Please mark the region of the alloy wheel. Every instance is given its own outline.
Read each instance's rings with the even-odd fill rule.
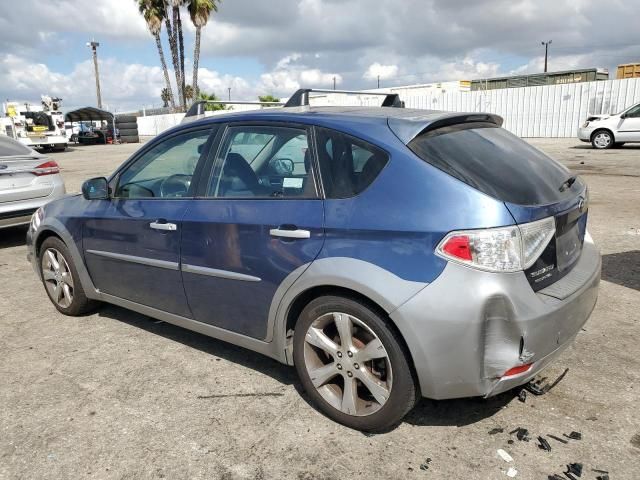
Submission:
[[[43,253],[41,262],[43,278],[45,286],[51,298],[59,307],[67,308],[73,303],[74,287],[74,283],[72,273],[66,260],[62,254],[57,250],[53,248],[49,248]]]
[[[594,138],[594,142],[598,148],[607,148],[611,143],[611,137],[609,134],[602,132],[603,133],[598,133]]]
[[[305,336],[304,353],[305,367],[312,383],[324,400],[343,413],[355,416],[364,416],[372,414],[379,410],[388,401],[391,391],[393,378],[391,364],[387,351],[379,338],[364,322],[352,315],[340,312],[332,312],[323,315],[313,321]]]

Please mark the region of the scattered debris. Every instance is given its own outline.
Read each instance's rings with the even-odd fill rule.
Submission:
[[[517,475],[518,472],[515,468],[511,467],[507,470],[506,474],[508,477],[513,478]]]
[[[596,480],[609,480],[609,476],[608,474],[604,474],[596,477]]]
[[[526,384],[524,388],[534,395],[538,396],[543,395],[547,393],[559,383],[565,376],[570,369],[566,368],[563,373],[559,375],[559,376],[553,383],[542,386],[541,385],[544,380],[546,380],[546,377],[537,381],[533,381],[533,380]]]
[[[636,434],[634,435],[633,435],[630,441],[631,445],[637,448],[640,448],[640,434]]]
[[[504,431],[505,430],[501,427],[497,427],[492,429],[487,433],[490,435],[494,435],[499,433],[503,433]]]
[[[551,474],[553,475],[548,475],[548,480],[565,480],[564,478],[559,475],[555,474]]]
[[[566,437],[573,440],[581,440],[582,438],[582,434],[579,432],[573,431],[569,434],[562,434]]]
[[[497,452],[498,456],[508,463],[513,461],[513,459],[506,451],[502,449],[498,449]]]
[[[587,417],[586,420],[591,421],[597,421],[597,417],[595,416],[589,416],[591,417]]]
[[[421,470],[425,471],[429,469],[429,465],[432,461],[432,459],[428,457],[425,460],[420,466],[420,470]]]
[[[529,431],[525,428],[519,427],[514,430],[508,433],[512,434],[510,435],[516,434],[516,436],[518,440],[527,442],[530,440]]]
[[[521,389],[518,395],[518,400],[523,403],[525,403],[526,402],[527,392],[525,389]]]
[[[567,465],[567,472],[564,473],[574,475],[577,477],[581,477],[583,466],[581,463],[572,463]]]
[[[609,472],[609,471],[598,469],[594,469],[596,468],[592,469],[593,472],[598,473],[608,474]]]
[[[568,444],[569,442],[566,440],[551,434],[547,434],[548,437],[553,439],[564,444]]]
[[[510,439],[506,442],[510,445],[514,444],[514,441]]]
[[[548,452],[552,450],[550,445],[547,440],[543,437],[542,436],[538,436],[537,438],[539,443],[538,447],[543,450],[548,451]]]

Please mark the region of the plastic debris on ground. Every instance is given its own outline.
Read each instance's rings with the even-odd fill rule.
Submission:
[[[515,468],[511,467],[507,470],[506,474],[508,477],[513,478],[517,475],[518,472]]]
[[[551,434],[549,434],[546,436],[564,444],[568,444],[569,442],[566,440]]]
[[[547,440],[543,437],[542,436],[538,436],[537,438],[539,443],[538,447],[543,450],[550,452],[551,451],[551,447]]]
[[[498,456],[501,458],[506,462],[511,462],[514,460],[513,459],[506,451],[502,449],[498,449],[497,452]]]
[[[582,434],[579,432],[573,431],[569,434],[564,434],[564,436],[570,439],[575,440],[581,440],[582,438]]]

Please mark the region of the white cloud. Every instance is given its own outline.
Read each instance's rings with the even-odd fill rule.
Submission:
[[[377,62],[372,64],[371,64],[365,72],[363,78],[370,80],[374,80],[378,78],[382,80],[386,80],[397,76],[398,70],[398,65],[382,65]]]
[[[326,72],[316,68],[310,68],[300,61],[303,57],[299,54],[296,53],[285,56],[276,63],[276,67],[273,71],[262,74],[256,87],[256,91],[273,94],[279,96],[288,96],[301,87],[329,87],[333,85],[334,79],[337,86],[343,82],[342,76],[337,73]]]

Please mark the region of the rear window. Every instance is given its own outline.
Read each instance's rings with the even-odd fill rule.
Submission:
[[[571,196],[570,188],[561,193],[560,188],[570,175],[566,168],[540,151],[506,130],[491,124],[468,123],[449,126],[425,132],[411,141],[408,146],[416,155],[427,162],[486,194],[506,202],[524,205],[538,205],[558,202]]]

